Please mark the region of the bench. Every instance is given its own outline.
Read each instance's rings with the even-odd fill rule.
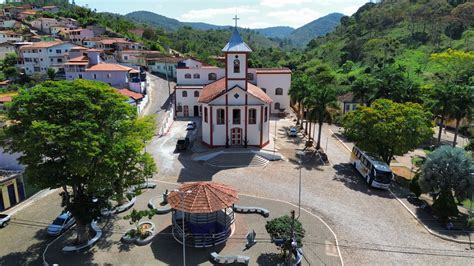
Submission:
[[[270,212],[267,210],[263,208],[257,207],[247,207],[235,205],[234,204],[233,209],[234,211],[238,213],[256,213],[261,215],[266,218],[269,217]]]
[[[133,192],[138,189],[152,189],[156,188],[157,184],[156,183],[147,181],[147,182],[137,185],[131,186],[128,191]]]
[[[117,207],[111,212],[114,214],[122,213],[123,212],[131,208],[135,203],[137,199],[137,197],[133,197],[130,201],[123,205]]]
[[[165,206],[160,208],[157,208],[154,203],[157,198],[163,198],[163,196],[159,196],[152,198],[148,203],[148,208],[152,209],[156,211],[156,214],[160,215],[170,213],[172,210],[172,208],[168,205]]]
[[[247,256],[238,255],[234,256],[222,256],[215,252],[212,252],[210,255],[212,261],[216,262],[214,263],[225,264],[242,263],[246,265],[250,264],[249,263],[249,259],[251,259]]]
[[[82,244],[74,246],[66,246],[62,249],[64,253],[65,252],[71,252],[75,251],[77,252],[83,249],[88,248],[95,244],[100,238],[102,235],[102,231],[98,226],[96,221],[91,222],[91,226],[92,230],[96,233],[94,237],[88,241]]]

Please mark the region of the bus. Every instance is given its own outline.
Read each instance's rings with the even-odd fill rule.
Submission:
[[[369,185],[369,186],[382,189],[388,189],[393,178],[393,174],[390,168],[386,163],[379,159],[375,156],[363,151],[359,147],[354,147],[352,151],[350,161],[354,168],[359,172]]]

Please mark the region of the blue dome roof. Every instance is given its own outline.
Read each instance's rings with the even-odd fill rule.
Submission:
[[[235,27],[231,37],[229,41],[226,46],[221,50],[224,52],[252,52],[251,48],[244,42],[237,28]]]

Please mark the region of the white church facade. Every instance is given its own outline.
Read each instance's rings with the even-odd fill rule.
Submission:
[[[285,68],[265,69],[248,69],[248,58],[252,50],[242,39],[236,27],[229,42],[222,50],[225,56],[225,68],[220,68],[213,66],[207,66],[198,61],[191,59],[180,62],[177,69],[177,84],[175,88],[175,105],[177,117],[202,117],[202,142],[210,147],[231,146],[250,146],[265,147],[269,142],[269,127],[270,115],[282,112],[290,108],[290,98],[288,94],[291,84],[291,71]]]

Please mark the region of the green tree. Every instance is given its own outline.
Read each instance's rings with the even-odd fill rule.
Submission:
[[[88,240],[87,225],[99,216],[101,209],[110,207],[110,199],[119,200],[124,197],[124,191],[132,185],[139,184],[154,173],[155,165],[151,156],[143,150],[146,142],[152,138],[154,126],[152,117],[138,118],[135,109],[126,102],[126,98],[118,94],[115,89],[104,83],[82,80],[73,81],[47,81],[27,90],[21,91],[14,99],[7,113],[8,119],[17,122],[5,129],[5,137],[3,144],[8,151],[21,153],[19,160],[26,168],[24,174],[38,186],[44,188],[62,188],[62,205],[73,214],[77,223],[77,241],[81,243]]]
[[[48,76],[50,80],[54,80],[57,73],[55,69],[53,68],[48,68],[47,71],[47,76]]]
[[[3,68],[13,67],[17,64],[18,58],[17,54],[15,53],[9,53],[7,54],[6,54],[2,64]]]
[[[16,79],[20,74],[18,68],[17,68],[13,66],[11,67],[7,67],[3,69],[3,72],[6,77],[10,79]]]
[[[402,155],[416,148],[425,141],[431,138],[433,133],[432,130],[431,113],[423,109],[421,105],[414,103],[396,103],[390,100],[384,99],[380,99],[373,102],[370,107],[362,107],[345,115],[343,119],[343,123],[346,135],[358,145],[361,149],[377,154],[389,165],[394,155]]]
[[[289,89],[289,94],[291,98],[298,106],[297,124],[299,125],[302,118],[303,113],[302,111],[303,105],[303,101],[305,97],[308,93],[306,84],[307,84],[306,80],[306,76],[300,72],[296,72],[292,77],[292,81],[290,91]]]
[[[447,83],[466,84],[469,82],[469,78],[474,75],[474,52],[467,52],[449,49],[445,52],[431,54],[431,61],[437,64],[441,67],[438,75],[444,83],[449,84]]]
[[[298,247],[303,247],[302,240],[305,235],[305,231],[300,221],[298,220],[292,220],[292,218],[286,215],[273,219],[267,222],[265,226],[266,230],[272,239],[282,239],[286,240],[284,243],[282,252],[286,258],[286,251],[291,250],[291,241],[292,235],[291,233],[292,223],[294,223],[293,226],[295,237]]]
[[[428,155],[426,160],[421,169],[421,175],[419,181],[420,186],[423,192],[433,192],[437,193],[434,199],[434,203],[433,207],[438,213],[442,219],[445,219],[458,214],[458,209],[454,199],[455,196],[459,202],[470,197],[474,191],[474,178],[470,175],[474,169],[472,163],[472,158],[468,156],[464,150],[460,148],[455,148],[448,146],[442,146]]]
[[[371,102],[372,102],[376,92],[377,88],[376,89],[377,84],[373,78],[369,75],[365,74],[358,77],[356,79],[351,85],[351,90],[353,94],[354,98],[354,99],[359,101],[363,104],[367,106],[369,106]]]
[[[439,146],[441,142],[442,131],[444,124],[448,117],[448,116],[453,114],[454,104],[456,97],[454,93],[455,85],[438,84],[428,93],[428,97],[426,100],[426,104],[433,114],[435,114],[439,120],[439,126],[438,138],[437,140]]]
[[[457,146],[456,145],[460,124],[462,119],[467,119],[471,117],[473,112],[474,104],[474,86],[465,86],[459,85],[461,86],[455,86],[454,94],[453,109],[451,113],[451,118],[456,119],[455,133],[453,141],[453,147]]]

